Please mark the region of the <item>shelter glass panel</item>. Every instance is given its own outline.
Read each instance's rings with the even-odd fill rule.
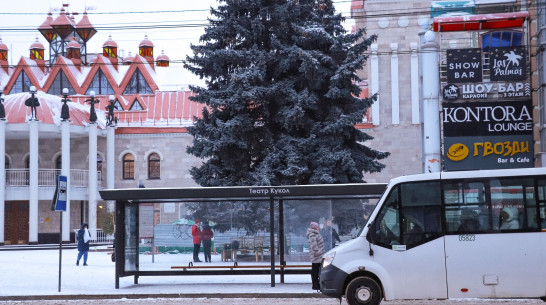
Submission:
[[[270,202],[266,200],[256,200],[232,201],[216,200],[214,201],[168,202],[144,204],[139,205],[138,248],[139,271],[167,271],[172,270],[179,271],[181,266],[188,266],[190,262],[196,266],[224,266],[228,268],[236,263],[240,266],[248,265],[270,268],[271,252],[275,257],[275,261],[279,261],[279,250],[272,250],[270,239]],[[274,241],[274,248],[278,249],[278,224],[275,224]],[[195,253],[201,262],[196,262]],[[211,264],[203,264],[210,260]],[[197,251],[195,244],[199,245]]]

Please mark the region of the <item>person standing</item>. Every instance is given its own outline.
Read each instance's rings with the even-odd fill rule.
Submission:
[[[211,262],[211,253],[212,239],[214,235],[213,230],[212,232],[211,228],[208,224],[204,224],[203,229],[201,233],[201,239],[203,246],[204,252],[205,262]]]
[[[341,241],[337,232],[332,226],[332,222],[330,219],[326,219],[326,220],[323,227],[320,231],[322,237],[323,237],[325,248],[325,252],[327,252],[331,249],[335,247],[336,240],[337,242],[341,242]]]
[[[83,266],[87,266],[88,253],[90,245],[90,241],[91,237],[89,232],[88,229],[88,225],[85,223],[83,223],[80,230],[78,231],[77,236],[77,245],[78,253],[76,265],[79,266],[79,262],[83,255]]]
[[[195,219],[195,223],[192,227],[192,234],[194,247],[193,256],[193,261],[196,262],[201,262],[198,256],[199,255],[201,240],[201,231],[199,227],[200,223],[200,219]]]
[[[320,290],[320,279],[319,281],[320,266],[325,247],[323,238],[319,232],[319,225],[315,222],[311,222],[306,234],[307,238],[308,238],[310,259],[312,264],[312,270],[311,274],[312,284],[312,290]]]

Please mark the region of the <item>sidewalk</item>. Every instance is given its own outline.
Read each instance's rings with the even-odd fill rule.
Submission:
[[[134,284],[134,277],[125,277],[120,279],[120,289],[115,289],[115,275],[114,264],[107,252],[96,251],[99,247],[92,247],[89,253],[88,266],[76,265],[77,249],[68,245],[63,247],[61,273],[61,292],[59,292],[59,249],[45,249],[39,246],[31,246],[36,250],[22,250],[0,251],[0,300],[59,299],[90,298],[129,298],[183,297],[248,298],[278,298],[321,297],[323,295],[312,290],[309,275],[285,275],[285,283],[280,284],[280,277],[277,274],[275,287],[271,287],[271,275],[253,275],[235,276],[231,275],[213,276],[145,276],[138,279],[138,284]],[[220,261],[220,255],[212,256],[213,261]]]

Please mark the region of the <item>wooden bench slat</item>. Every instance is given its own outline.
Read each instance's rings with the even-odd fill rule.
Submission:
[[[251,269],[257,269],[264,268],[269,269],[272,267],[269,265],[237,265],[215,266],[197,266],[193,265],[191,266],[171,266],[171,269],[185,269],[183,270],[190,269],[244,269],[242,268]],[[311,265],[275,265],[275,269],[279,269],[300,268],[311,268]]]

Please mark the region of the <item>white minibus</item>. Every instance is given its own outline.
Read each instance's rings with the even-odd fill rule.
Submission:
[[[546,301],[546,168],[490,170],[433,173],[399,177],[391,180],[363,230],[359,236],[334,248],[324,255],[320,277],[321,290],[323,294],[338,298],[345,296],[350,305],[362,304],[377,305],[383,300],[411,299],[492,298],[541,298]]]

